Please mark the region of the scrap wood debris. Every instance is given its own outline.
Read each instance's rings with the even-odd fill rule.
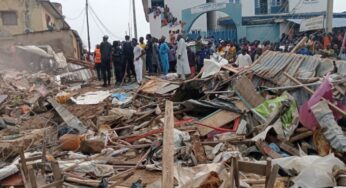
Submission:
[[[66,73],[54,73],[47,71],[35,73],[12,71],[3,71],[0,75],[0,159],[0,184],[5,187],[29,185],[33,187],[65,186],[108,187],[203,187],[207,188],[230,187],[321,187],[346,186],[345,154],[346,150],[345,119],[346,100],[345,93],[346,85],[344,71],[346,62],[338,61],[338,71],[329,74],[328,70],[333,70],[333,63],[316,57],[276,52],[267,52],[252,66],[244,70],[229,66],[223,66],[215,71],[199,75],[190,80],[164,80],[154,76],[148,77],[141,86],[134,84],[116,88],[101,88],[83,75],[75,76]],[[90,68],[82,62],[73,61],[73,65]],[[215,62],[208,60],[206,64]],[[319,67],[323,63],[324,70]]]

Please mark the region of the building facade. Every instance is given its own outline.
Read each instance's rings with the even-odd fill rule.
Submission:
[[[0,50],[5,51],[13,46],[20,45],[48,45],[52,47],[55,52],[63,52],[66,58],[81,59],[83,49],[82,40],[76,31],[72,30],[65,20],[62,11],[62,6],[58,3],[53,3],[48,0],[0,0]]]
[[[3,35],[14,35],[33,32],[52,30],[56,30],[69,29],[69,25],[65,21],[62,12],[61,5],[57,3],[53,3],[49,1],[45,0],[0,0],[0,32]]]
[[[260,39],[264,40],[277,41],[282,33],[287,32],[291,25],[285,19],[298,18],[307,18],[325,14],[327,7],[327,0],[142,0],[144,5],[151,32],[155,37],[168,36],[170,31],[184,31],[188,33],[197,33],[203,36],[220,34],[220,37],[230,37],[233,39],[238,39],[244,37],[251,39]],[[224,4],[232,4],[237,7],[240,4],[239,16],[234,13],[228,14]],[[195,11],[200,11],[205,12],[193,21],[192,27],[185,28],[190,24],[189,16],[193,16]],[[241,23],[235,23],[234,17],[241,17]],[[236,35],[229,35],[232,31]],[[227,5],[228,9],[231,6]]]

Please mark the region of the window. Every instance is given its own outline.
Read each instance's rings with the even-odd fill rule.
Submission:
[[[3,25],[17,25],[17,13],[14,11],[2,11],[4,12],[0,12]]]
[[[272,6],[274,7],[283,5],[282,4],[282,0],[272,0]]]
[[[151,3],[152,7],[164,7],[164,0],[152,0]]]

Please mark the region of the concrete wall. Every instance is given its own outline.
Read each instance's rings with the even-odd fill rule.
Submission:
[[[242,0],[240,1],[242,5],[242,15],[243,17],[250,16],[255,16],[255,0]]]
[[[39,3],[35,0],[0,0],[0,11],[15,11],[17,14],[17,25],[13,26],[4,26],[0,16],[0,31],[14,35],[19,34],[23,34],[27,28],[27,27],[33,32],[39,31],[43,31],[47,30],[46,15],[49,15],[51,18],[51,23],[54,23],[56,26],[56,28],[62,28],[63,24],[62,20],[58,20],[53,16]],[[28,6],[28,13],[25,12]],[[29,20],[26,20],[26,16],[28,16]]]
[[[80,59],[80,50],[79,44],[77,40],[72,31],[68,30],[63,30],[61,31],[52,31],[38,32],[13,36],[10,40],[1,40],[0,38],[0,48],[8,48],[12,45],[50,45],[56,53],[57,52],[63,52],[66,57],[69,58],[73,58]]]
[[[246,31],[246,36],[249,41],[256,41],[254,40],[266,41],[268,40],[272,42],[278,42],[280,39],[280,25],[278,24],[268,24],[266,25],[260,25],[244,26]]]
[[[318,12],[322,12],[327,10],[327,1],[329,0],[289,0],[289,12],[300,13]]]

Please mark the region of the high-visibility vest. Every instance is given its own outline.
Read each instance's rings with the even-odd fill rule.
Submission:
[[[101,54],[100,49],[95,49],[95,53],[94,51],[95,57],[95,62],[96,64],[100,64],[101,62]]]

